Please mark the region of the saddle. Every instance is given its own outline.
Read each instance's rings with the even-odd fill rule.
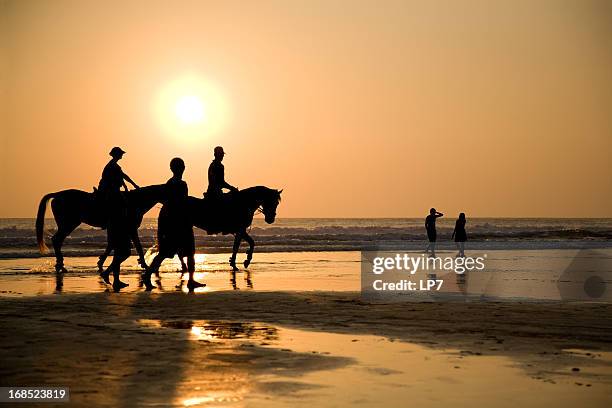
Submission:
[[[101,219],[104,224],[109,220],[111,211],[120,211],[119,215],[124,217],[127,213],[127,204],[128,204],[126,192],[120,191],[118,196],[113,201],[109,202],[109,198],[108,194],[100,190],[94,186],[93,189],[93,200],[95,211]],[[103,227],[104,230],[107,227]]]
[[[206,223],[208,225],[207,232],[209,234],[227,233],[225,226],[231,224],[235,215],[234,208],[237,204],[237,197],[235,192],[222,193],[221,195],[209,194],[204,192],[203,208],[200,209],[205,213]]]
[[[221,208],[226,207],[232,205],[236,198],[234,192],[222,193],[219,195],[215,194],[211,194],[205,191],[203,195],[204,197],[204,201],[209,208]]]

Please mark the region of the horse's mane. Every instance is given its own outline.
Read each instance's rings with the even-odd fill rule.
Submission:
[[[131,195],[139,195],[146,194],[152,192],[159,191],[157,190],[162,190],[167,186],[164,184],[160,184],[156,185],[151,185],[143,187],[141,187],[137,189],[129,190],[127,193]]]
[[[279,203],[281,200],[281,195],[279,191],[275,189],[259,185],[261,186],[255,186],[240,190],[240,193],[243,193],[247,195],[256,194],[271,194],[276,195]]]

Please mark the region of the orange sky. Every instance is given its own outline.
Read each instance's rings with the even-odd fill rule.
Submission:
[[[423,217],[432,205],[446,213],[466,212],[470,216],[612,217],[612,174],[609,160],[612,145],[612,3],[608,1],[521,0],[495,1],[305,1],[0,1],[0,84],[1,184],[0,217],[34,217],[38,201],[47,192],[70,188],[90,189],[97,184],[111,146],[121,145],[128,153],[120,164],[139,185],[163,183],[169,178],[168,161],[178,155],[187,162],[185,177],[194,196],[206,189],[205,173],[215,145],[222,144],[229,153],[225,160],[227,180],[241,188],[261,184],[285,189],[280,217]],[[211,117],[196,125],[181,124],[174,113],[174,100],[183,93],[200,95]]]

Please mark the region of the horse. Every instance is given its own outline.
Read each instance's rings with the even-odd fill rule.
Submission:
[[[247,230],[251,225],[256,211],[262,212],[266,223],[271,224],[275,221],[277,207],[281,200],[282,190],[273,189],[263,186],[257,186],[226,194],[218,203],[208,198],[202,199],[190,196],[187,199],[187,209],[192,225],[205,231],[209,234],[234,234],[233,251],[229,261],[231,267],[234,272],[238,271],[236,264],[236,256],[242,240],[246,240],[250,247],[246,252],[247,257],[243,264],[247,269],[252,259],[255,243],[252,237],[248,234]],[[151,273],[147,271],[142,279],[148,287],[152,287],[150,280]]]
[[[68,235],[82,223],[105,229],[107,225],[107,218],[103,209],[104,205],[102,198],[93,193],[75,189],[69,189],[47,194],[41,199],[38,209],[36,224],[36,231],[37,241],[41,254],[46,253],[48,249],[43,238],[45,214],[48,202],[52,199],[51,204],[52,211],[58,228],[52,237],[52,241],[56,260],[55,268],[57,273],[67,272],[64,263],[64,259],[61,249],[63,242]],[[165,184],[144,187],[123,193],[127,204],[127,229],[138,253],[140,265],[146,268],[144,253],[138,235],[138,229],[145,214],[156,204],[166,199],[166,188]]]
[[[247,229],[251,226],[255,212],[259,210],[263,213],[266,224],[272,224],[275,220],[277,207],[281,200],[281,194],[283,190],[277,190],[262,186],[255,186],[232,193],[222,198],[222,203],[211,203],[210,200],[188,197],[188,206],[193,226],[205,231],[209,234],[221,233],[234,235],[233,251],[229,261],[233,271],[238,271],[236,264],[236,256],[242,240],[246,240],[250,247],[246,252],[247,257],[243,267],[248,268],[253,256],[255,243],[252,237],[248,234]],[[216,212],[214,204],[217,204]]]

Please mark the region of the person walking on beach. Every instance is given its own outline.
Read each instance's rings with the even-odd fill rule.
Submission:
[[[160,211],[158,219],[158,253],[153,260],[143,279],[148,290],[155,288],[149,280],[152,273],[157,273],[164,259],[172,258],[177,254],[181,259],[187,257],[187,270],[189,274],[188,289],[192,289],[206,285],[194,280],[195,264],[194,256],[195,250],[193,227],[187,211],[188,187],[186,183],[182,178],[185,168],[184,160],[175,157],[169,164],[173,175],[166,183],[168,197]]]
[[[426,217],[425,222],[425,226],[429,243],[425,251],[427,255],[431,250],[431,255],[435,258],[435,248],[437,235],[436,228],[436,219],[443,216],[443,213],[437,212],[435,208],[430,208],[430,214]]]
[[[467,236],[465,228],[466,220],[464,213],[460,213],[458,218],[456,221],[455,227],[451,239],[453,237],[458,249],[457,257],[465,257],[464,251],[465,243],[467,240]]]
[[[221,146],[214,147],[214,159],[209,166],[208,171],[208,188],[206,193],[206,197],[215,200],[220,200],[223,194],[222,189],[225,188],[233,192],[237,192],[239,190],[225,181],[224,172],[224,166],[222,163],[225,153]]]

